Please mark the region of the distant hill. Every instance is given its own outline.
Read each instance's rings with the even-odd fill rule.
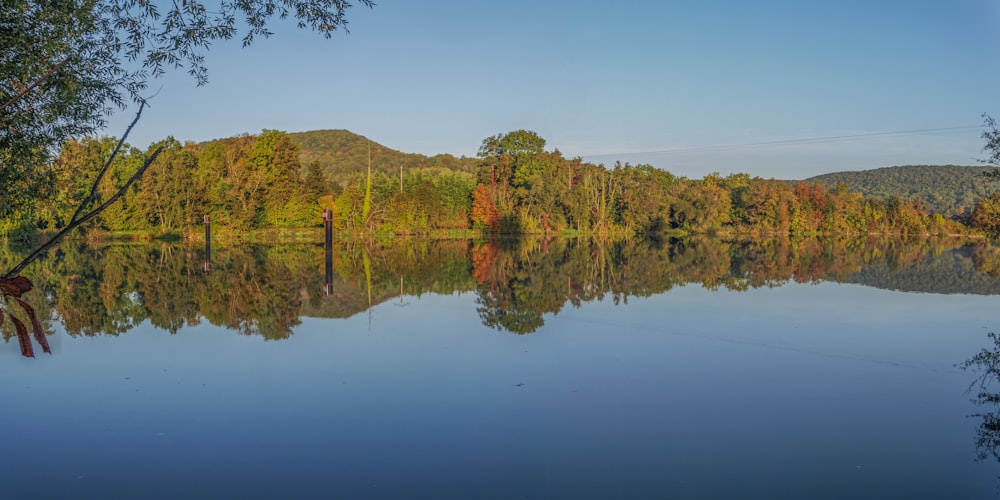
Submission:
[[[300,160],[304,166],[314,161],[318,162],[330,179],[343,185],[357,178],[358,174],[367,172],[369,144],[371,145],[371,162],[373,172],[381,172],[392,177],[399,176],[400,166],[408,173],[420,171],[432,175],[448,172],[462,172],[472,175],[476,168],[476,159],[443,154],[428,157],[420,154],[402,152],[388,148],[347,130],[318,130],[314,131],[289,133],[291,140],[300,147]]]
[[[846,185],[849,189],[871,197],[889,198],[896,196],[906,199],[922,198],[929,211],[952,215],[961,213],[972,208],[976,200],[989,195],[1000,190],[1000,180],[987,178],[981,175],[992,167],[944,165],[946,166],[918,165],[916,166],[895,166],[871,170],[830,173],[812,177],[805,180],[835,187],[841,183]]]

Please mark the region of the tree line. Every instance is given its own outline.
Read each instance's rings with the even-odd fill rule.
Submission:
[[[182,144],[171,137],[150,146],[146,152],[128,146],[115,158],[98,191],[99,196],[110,196],[153,149],[163,149],[134,188],[92,222],[90,229],[117,232],[185,233],[199,228],[205,215],[228,231],[318,226],[324,209],[330,209],[335,229],[356,232],[382,231],[399,234],[425,234],[446,230],[474,230],[482,234],[577,233],[616,238],[639,234],[653,235],[668,232],[698,234],[718,232],[759,236],[799,234],[960,234],[976,229],[995,231],[1000,219],[1000,194],[978,200],[965,225],[940,213],[930,212],[919,199],[867,197],[841,184],[832,188],[818,182],[790,182],[738,174],[689,179],[649,165],[615,164],[612,168],[566,157],[557,150],[545,150],[546,141],[534,132],[521,130],[485,138],[479,150],[475,175],[459,170],[400,169],[398,173],[322,166],[315,160],[303,165],[300,147],[287,132],[266,130],[256,135],[245,135],[198,144]],[[8,234],[18,229],[57,229],[64,226],[82,200],[116,141],[109,138],[66,141],[49,167],[51,181],[31,211],[0,223],[0,230]],[[330,167],[339,173],[340,183],[331,179]]]
[[[99,188],[97,203],[112,195],[154,149],[163,150],[132,189],[94,220],[89,229],[116,232],[182,233],[199,226],[206,215],[216,224],[234,232],[265,228],[299,228],[320,225],[322,209],[332,209],[339,229],[354,230],[391,228],[405,232],[419,232],[442,227],[453,228],[467,226],[472,177],[460,172],[446,172],[431,176],[421,169],[393,179],[381,171],[368,176],[359,173],[345,185],[332,181],[317,161],[302,165],[299,148],[285,132],[266,130],[256,135],[245,135],[199,144],[182,144],[171,137],[150,146],[146,152],[127,145],[115,158]],[[88,192],[100,167],[116,144],[115,138],[68,140],[48,167],[51,180],[29,210],[0,224],[0,230],[8,235],[19,230],[63,228]]]

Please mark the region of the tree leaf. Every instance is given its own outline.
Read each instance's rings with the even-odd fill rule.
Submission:
[[[27,357],[34,357],[33,348],[25,324],[13,315],[9,315],[14,324],[17,334],[22,356]]]
[[[15,299],[22,308],[27,314],[31,323],[35,340],[42,347],[44,352],[51,354],[51,351],[44,332],[34,309],[28,304],[20,299]]]

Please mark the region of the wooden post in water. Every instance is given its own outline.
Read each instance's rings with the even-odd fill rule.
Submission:
[[[211,236],[210,217],[207,215],[204,216],[205,232],[205,250],[204,271],[209,272],[211,268]]]
[[[323,213],[325,240],[325,268],[324,291],[324,295],[332,295],[333,277],[332,252],[332,210],[324,209]]]

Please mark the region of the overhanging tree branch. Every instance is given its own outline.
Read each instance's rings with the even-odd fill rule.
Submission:
[[[13,96],[0,107],[0,110],[5,109],[14,103],[43,82],[50,77],[57,71],[70,61],[73,56],[74,55],[70,54],[52,68],[45,74],[36,80],[28,86]]]
[[[145,160],[143,164],[114,195],[102,204],[79,218],[75,214],[73,221],[28,256],[6,274],[3,278],[14,279],[24,268],[61,241],[68,233],[95,217],[119,199],[143,174],[162,151],[164,146],[160,146]],[[111,158],[117,154],[117,149]]]

